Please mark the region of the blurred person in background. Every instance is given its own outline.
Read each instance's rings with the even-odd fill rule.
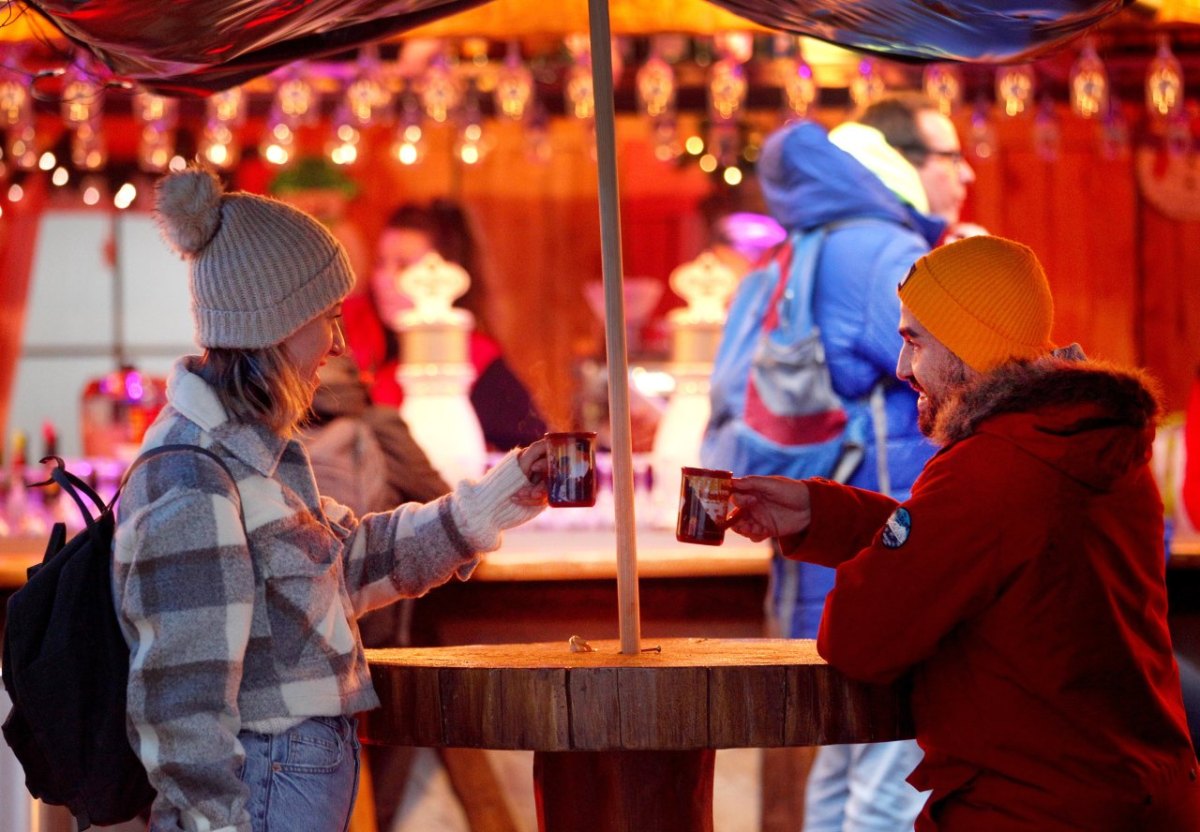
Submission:
[[[462,206],[448,200],[435,200],[428,204],[405,203],[393,210],[376,244],[376,258],[369,291],[350,296],[345,307],[349,351],[364,374],[374,402],[398,407],[403,402],[403,391],[396,377],[396,369],[402,358],[394,321],[411,303],[396,287],[396,276],[432,252],[466,270],[471,279],[470,288],[454,304],[474,315],[475,326],[469,341],[469,358],[477,374],[469,395],[489,449],[501,452],[532,441],[545,433],[546,426],[528,391],[506,362],[489,325],[484,278],[475,239]]]

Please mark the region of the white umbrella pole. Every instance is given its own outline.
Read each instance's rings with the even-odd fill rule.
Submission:
[[[640,653],[640,620],[637,575],[631,430],[618,190],[615,153],[615,128],[611,40],[608,0],[589,0],[590,37],[597,151],[606,337],[617,549],[617,575],[621,653],[630,655]]]

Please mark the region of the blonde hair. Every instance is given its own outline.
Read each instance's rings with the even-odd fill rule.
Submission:
[[[198,369],[200,374],[214,389],[221,403],[231,418],[240,422],[262,422],[282,438],[290,438],[309,414],[315,391],[313,384],[301,378],[282,343],[258,349],[224,348],[209,348],[205,350]]]

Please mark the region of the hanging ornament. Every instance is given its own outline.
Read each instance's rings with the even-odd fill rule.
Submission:
[[[423,111],[414,94],[409,92],[403,98],[400,120],[391,148],[391,155],[405,166],[415,165],[425,159],[427,144],[421,123]]]
[[[140,91],[134,95],[134,111],[137,118],[143,124],[156,124],[168,129],[176,125],[178,110],[178,103],[177,99],[157,95],[144,91]]]
[[[9,69],[0,67],[0,127],[7,127],[33,120],[32,111],[32,104],[26,81],[16,72]]]
[[[216,93],[209,97],[206,105],[208,118],[222,122],[232,127],[241,125],[244,120],[244,96],[241,87],[235,87],[224,91]]]
[[[12,165],[21,170],[31,170],[36,167],[38,159],[36,148],[36,126],[32,100],[24,79],[12,70],[0,69],[0,125],[5,135],[4,148]]]
[[[161,173],[167,170],[171,159],[175,154],[174,131],[156,123],[143,125],[138,146],[138,165],[141,170],[153,173]]]
[[[334,165],[347,166],[355,164],[359,157],[358,147],[361,139],[361,134],[358,128],[359,120],[345,100],[337,111],[332,121],[331,131],[325,147],[325,153]]]
[[[19,169],[28,171],[37,168],[39,155],[36,144],[36,127],[31,115],[30,120],[19,122],[6,130],[6,150],[9,158],[14,166]]]
[[[1035,95],[1035,76],[1032,66],[1025,64],[1000,67],[996,74],[995,87],[996,100],[1002,107],[1005,114],[1011,118],[1023,113],[1030,109]]]
[[[420,91],[421,102],[425,112],[429,118],[438,123],[444,123],[461,100],[461,91],[444,52],[440,52],[433,57],[422,81]]]
[[[522,61],[519,42],[514,39],[509,42],[504,62],[497,75],[494,96],[497,111],[512,120],[519,121],[524,118],[534,94],[534,81],[532,72]]]
[[[567,111],[576,118],[583,120],[591,120],[595,114],[593,80],[591,66],[590,51],[584,50],[573,51],[574,60],[568,69],[564,86],[564,94]]]
[[[957,66],[952,64],[928,64],[924,70],[923,75],[923,88],[926,95],[937,104],[938,108],[942,114],[949,116],[958,109],[961,104],[962,94],[962,83],[961,72]]]
[[[1108,93],[1108,82],[1107,73],[1095,49],[1094,43],[1089,37],[1085,41],[1079,57],[1071,67],[1069,84],[1072,110],[1079,116],[1085,118],[1093,118],[1105,111]]]
[[[260,147],[260,154],[268,163],[278,166],[286,165],[292,158],[295,144],[295,134],[283,109],[282,102],[277,98],[270,114],[267,119],[266,127]]]
[[[317,107],[317,96],[306,71],[302,66],[293,66],[288,75],[279,85],[275,97],[275,106],[279,113],[280,119],[292,128],[314,122],[318,116]]]
[[[346,87],[344,102],[349,120],[342,122],[355,128],[366,126],[386,119],[391,103],[391,94],[388,88],[384,71],[379,57],[378,48],[375,44],[369,44],[360,51],[355,77]]]
[[[1109,96],[1106,111],[1100,122],[1098,135],[1099,141],[1099,150],[1102,158],[1112,161],[1128,158],[1130,151],[1130,137],[1129,126],[1124,116],[1123,109],[1117,96],[1114,94]]]
[[[732,119],[742,107],[745,101],[748,89],[745,71],[740,63],[730,58],[723,58],[714,63],[710,71],[708,88],[709,92],[709,107],[713,118],[722,121]]]
[[[786,109],[791,116],[797,118],[805,118],[817,99],[819,92],[811,67],[797,51],[796,58],[786,58],[780,63],[781,81]]]
[[[1040,102],[1034,122],[1034,148],[1038,157],[1047,162],[1052,162],[1058,160],[1061,142],[1061,127],[1053,99],[1046,95]]]
[[[206,122],[199,144],[199,154],[205,161],[221,170],[231,170],[236,166],[239,154],[236,137],[230,122],[213,117],[210,117]],[[214,109],[210,105],[210,113]]]
[[[855,106],[861,109],[868,106],[881,98],[886,90],[879,65],[874,59],[865,58],[859,61],[856,76],[851,80],[850,95]]]
[[[991,108],[986,98],[981,95],[977,101],[972,111],[967,140],[968,150],[975,159],[982,160],[991,158],[997,153],[997,135],[991,116]]]
[[[661,117],[674,109],[676,96],[676,82],[674,70],[655,50],[638,70],[636,77],[636,84],[639,106],[643,114],[653,119]]]
[[[478,164],[487,153],[488,147],[485,142],[478,92],[472,80],[465,95],[460,129],[454,147],[455,156],[464,164],[469,166]]]
[[[67,68],[63,76],[61,104],[61,117],[70,128],[86,124],[97,126],[103,113],[104,103],[104,86],[77,60]]]
[[[1159,35],[1157,54],[1148,67],[1145,84],[1145,97],[1147,110],[1153,117],[1167,119],[1175,118],[1183,111],[1185,90],[1182,66],[1171,50],[1168,35]]]
[[[679,141],[676,115],[673,111],[654,121],[652,126],[653,130],[654,152],[656,159],[663,162],[670,162],[679,158],[682,154],[682,147]]]
[[[208,163],[221,170],[231,170],[238,164],[240,153],[235,130],[244,120],[244,97],[240,86],[211,95],[206,103],[206,120],[199,144],[199,153]]]
[[[170,160],[175,154],[175,135],[174,128],[177,120],[178,104],[177,100],[141,91],[134,95],[133,101],[135,116],[142,126],[138,146],[138,165],[141,170],[153,173],[161,173],[167,171]]]
[[[103,133],[90,123],[85,123],[79,125],[73,132],[71,142],[71,160],[77,169],[92,171],[98,170],[104,166],[108,158],[107,146]]]

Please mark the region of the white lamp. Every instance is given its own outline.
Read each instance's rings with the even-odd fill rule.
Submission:
[[[409,426],[414,438],[425,451],[436,469],[450,482],[477,477],[484,472],[486,448],[481,428],[468,396],[476,374],[469,358],[469,338],[474,322],[471,313],[451,306],[470,286],[470,277],[462,267],[445,261],[435,252],[431,252],[395,277],[399,290],[412,299],[414,308],[399,312],[395,325],[402,338],[402,362],[396,375],[405,392],[400,413]]]

